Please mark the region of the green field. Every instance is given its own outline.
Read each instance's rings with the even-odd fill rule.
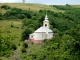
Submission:
[[[1,21],[0,22],[0,30],[4,32],[4,35],[9,35],[4,31],[9,30],[11,32],[10,35],[16,37],[15,40],[11,41],[14,43],[15,43],[18,48],[15,52],[14,50],[15,53],[18,49],[18,53],[20,50],[19,51],[20,47],[20,46],[17,45],[20,43],[22,28],[21,30],[22,23],[19,19],[19,21],[11,20],[3,20]],[[14,58],[12,57],[7,58],[5,57],[0,57],[2,60],[14,60]],[[14,27],[11,27],[11,25],[12,23]]]
[[[21,30],[22,32],[21,28],[22,24],[21,21],[17,21],[7,20],[2,20],[4,21],[0,21],[0,29],[5,32],[6,30],[10,30],[12,32],[9,34],[19,37],[15,40],[12,41],[16,44],[17,42],[18,44],[21,36]],[[15,27],[11,27],[11,24],[15,25],[13,26]],[[6,33],[6,35],[7,35],[7,34]]]

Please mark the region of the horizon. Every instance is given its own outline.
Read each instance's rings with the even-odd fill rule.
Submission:
[[[53,0],[46,0],[48,1],[44,0],[45,1],[40,0],[36,1],[38,0],[25,0],[25,3],[31,3],[36,4],[40,4],[53,5],[64,5],[68,4],[73,5],[80,5],[80,0],[75,0],[77,1],[73,0],[57,0],[51,1]],[[23,1],[21,0],[9,0],[11,1],[5,0],[0,0],[0,3],[23,3]]]

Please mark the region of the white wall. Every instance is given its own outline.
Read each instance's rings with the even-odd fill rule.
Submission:
[[[54,38],[53,37],[53,33],[48,33],[48,39]]]
[[[41,33],[36,32],[38,33],[34,33],[34,37],[32,37],[36,40],[44,40],[45,38],[45,33],[41,32],[43,33],[39,32]]]
[[[35,32],[33,37],[35,40],[39,40],[50,39],[54,36],[53,35],[52,33],[48,33],[47,37],[46,35],[47,34],[43,32],[41,33],[42,32],[38,33],[38,31],[36,34]]]

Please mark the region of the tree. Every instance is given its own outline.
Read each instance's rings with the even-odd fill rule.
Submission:
[[[68,4],[66,4],[66,6],[71,6]]]
[[[6,56],[6,57],[9,57],[12,53],[12,51],[17,49],[17,46],[13,42],[11,42],[12,41],[12,37],[14,37],[12,35],[10,36],[10,35],[8,35],[7,30],[5,30],[6,33],[7,33],[7,35],[3,35],[4,33],[3,33],[4,31],[0,31],[0,56]],[[11,37],[12,36],[12,37]]]
[[[2,13],[0,13],[0,20],[2,20]]]
[[[30,28],[27,28],[27,27],[23,30],[21,38],[24,42],[24,40],[29,38],[29,34],[30,34],[34,31]]]
[[[2,8],[6,10],[10,9],[11,7],[7,5],[2,5],[1,8],[2,10]]]
[[[25,0],[21,0],[23,1],[24,4],[25,2]]]
[[[24,42],[23,45],[24,48],[28,48],[28,44]]]

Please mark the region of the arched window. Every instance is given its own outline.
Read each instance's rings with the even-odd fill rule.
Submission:
[[[33,36],[30,37],[33,38]]]
[[[42,37],[43,39],[43,35],[42,33]]]
[[[45,27],[47,27],[47,24],[45,24]]]

